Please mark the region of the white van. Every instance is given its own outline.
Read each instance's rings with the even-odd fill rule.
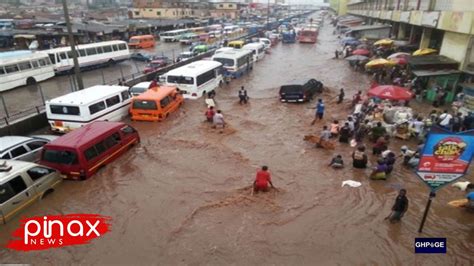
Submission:
[[[54,191],[55,187],[63,180],[57,171],[53,169],[33,163],[13,160],[5,160],[0,162],[0,222],[5,223],[18,213],[39,199],[43,198],[48,194]]]
[[[258,38],[258,40],[259,42],[264,44],[265,48],[265,50],[269,50],[271,47],[271,40],[267,38]]]
[[[250,43],[243,46],[242,49],[247,50],[251,50],[252,52],[253,58],[253,62],[259,61],[260,60],[264,58],[265,54],[265,46],[263,43],[257,42],[255,43]]]
[[[185,99],[197,99],[203,96],[207,93],[216,89],[223,81],[222,68],[222,64],[216,61],[200,60],[172,70],[161,76],[160,77],[160,83],[170,86],[177,86]]]
[[[214,54],[218,54],[222,52],[231,51],[235,49],[236,48],[230,47],[222,47],[218,49],[217,49]]]
[[[45,102],[47,118],[52,130],[61,133],[65,133],[94,121],[119,121],[128,115],[129,107],[131,101],[128,87],[113,85],[97,85],[86,89],[70,93],[50,100]]]

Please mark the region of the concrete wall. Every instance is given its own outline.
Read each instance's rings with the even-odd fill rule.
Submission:
[[[48,125],[47,120],[46,113],[39,113],[41,114],[34,115],[25,119],[16,122],[8,126],[0,128],[0,136],[13,135],[24,135],[45,127]]]
[[[457,33],[446,31],[443,39],[440,54],[448,57],[460,62],[460,69],[464,68],[466,54],[468,46],[470,42],[470,35],[466,34]]]

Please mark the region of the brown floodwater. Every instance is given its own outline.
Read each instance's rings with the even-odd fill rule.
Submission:
[[[86,245],[35,252],[0,251],[0,263],[64,264],[252,265],[472,265],[474,216],[462,210],[447,206],[448,201],[465,197],[464,193],[451,187],[442,188],[433,202],[423,234],[417,232],[429,191],[413,172],[402,167],[399,160],[388,181],[370,181],[367,176],[370,170],[353,170],[349,156],[353,148],[339,143],[333,151],[318,149],[302,140],[304,135],[319,132],[323,122],[310,126],[314,110],[308,109],[315,104],[283,104],[278,101],[278,87],[292,79],[313,77],[322,81],[329,89],[320,96],[327,102],[325,124],[336,118],[344,119],[350,111],[348,101],[343,105],[335,104],[336,89],[345,88],[349,99],[358,89],[367,89],[369,78],[350,69],[345,61],[332,59],[337,41],[332,34],[332,26],[324,26],[316,45],[292,44],[278,44],[250,74],[223,87],[216,93],[217,104],[230,126],[221,134],[204,123],[205,100],[187,101],[183,108],[161,123],[132,122],[141,135],[142,142],[89,180],[81,182],[65,182],[49,197],[27,209],[8,224],[0,227],[0,243],[6,243],[19,224],[20,217],[54,214],[97,213],[112,217],[112,231]],[[414,237],[447,237],[448,254],[414,255]],[[260,165],[268,165],[278,190],[252,196],[250,186]],[[409,209],[401,223],[391,224],[383,220],[389,213],[398,191],[402,187],[408,189]],[[336,154],[342,154],[348,166],[340,171],[327,168],[330,158]],[[238,105],[237,92],[240,86],[245,86],[250,96],[249,105]],[[356,188],[341,187],[341,182],[349,179],[360,181],[363,186]],[[392,150],[398,151],[402,141],[395,140],[389,145]],[[416,143],[408,142],[413,149]]]

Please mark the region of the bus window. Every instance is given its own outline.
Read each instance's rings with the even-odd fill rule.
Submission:
[[[112,47],[110,46],[104,46],[103,49],[104,49],[104,53],[107,53],[112,52]]]
[[[42,157],[42,160],[53,163],[60,164],[70,165],[74,165],[78,163],[77,157],[75,153],[70,151],[66,151],[54,150],[46,149]]]
[[[67,54],[64,52],[63,52],[59,54],[61,59],[63,60],[67,59]]]
[[[84,151],[84,155],[87,161],[89,161],[93,159],[98,156],[98,154],[94,146],[93,146],[88,149]]]
[[[111,97],[107,99],[106,100],[107,107],[110,107],[119,103],[120,103],[120,99],[118,95]]]
[[[112,45],[113,51],[118,51],[118,46],[116,45]]]
[[[102,47],[96,47],[97,51],[98,54],[102,54],[103,52],[103,51]]]
[[[33,61],[31,62],[33,67],[34,68],[38,68],[39,66],[39,62],[37,61]]]
[[[38,61],[41,67],[42,66],[46,66],[47,65],[47,61],[44,59],[39,59]]]
[[[73,58],[73,54],[72,51],[68,51],[67,54],[69,59],[72,59]],[[76,54],[77,56],[77,52],[76,50]]]
[[[130,98],[130,94],[129,91],[123,91],[121,92],[122,100],[123,101],[124,101]]]
[[[23,62],[18,64],[20,70],[27,70],[32,68],[30,64],[30,62]]]
[[[18,72],[19,70],[17,65],[9,65],[5,66],[5,69],[8,74],[11,73]]]
[[[5,73],[5,69],[2,67],[0,67],[0,75],[4,75]]]
[[[86,51],[83,49],[79,49],[78,52],[79,52],[79,56],[81,57],[85,57],[86,55]]]
[[[56,62],[55,58],[55,54],[49,54],[50,59],[53,64],[57,63]]]
[[[91,115],[103,110],[106,109],[106,106],[104,102],[102,101],[97,103],[96,103],[89,106],[89,110]]]
[[[97,54],[97,52],[95,48],[90,48],[86,49],[86,51],[88,56]]]
[[[70,115],[80,115],[80,111],[79,107],[75,106],[68,106],[54,105],[50,105],[50,107],[51,113],[55,114]]]
[[[119,43],[119,50],[126,50],[127,48],[125,44],[121,43],[120,45]]]
[[[161,108],[165,108],[168,104],[169,106],[170,100],[168,96],[164,98],[160,101],[160,104]]]

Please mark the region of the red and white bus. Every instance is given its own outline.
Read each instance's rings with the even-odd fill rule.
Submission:
[[[63,178],[82,180],[89,178],[101,168],[115,160],[132,146],[140,142],[140,138],[137,131],[133,127],[121,122],[96,121],[66,134],[43,146],[40,164],[59,170]]]
[[[313,27],[311,28],[304,28],[299,31],[298,39],[300,43],[316,43],[318,32],[317,28]]]

